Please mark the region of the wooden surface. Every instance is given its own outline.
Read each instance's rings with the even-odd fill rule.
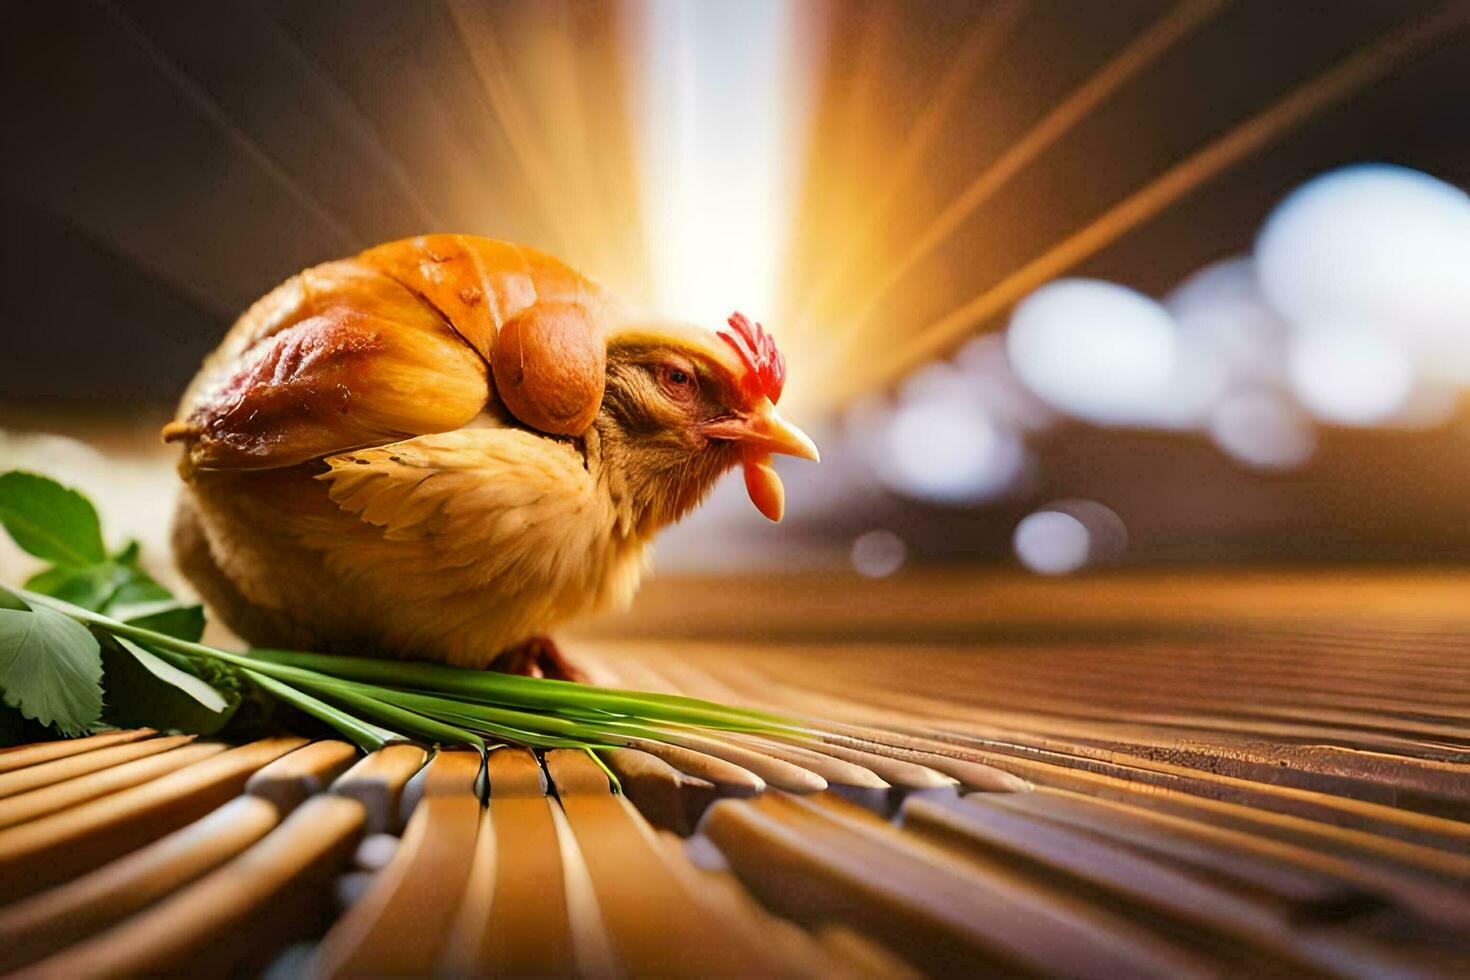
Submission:
[[[1,799],[0,876],[11,904],[0,906],[0,936],[19,936],[0,963],[30,975],[145,974],[193,963],[250,974],[275,962],[290,975],[575,972],[587,975],[749,973],[799,976],[1009,973],[1154,976],[1293,974],[1455,976],[1470,972],[1470,600],[1470,576],[1430,573],[1135,574],[1065,582],[938,573],[867,585],[839,578],[662,583],[632,617],[585,631],[566,646],[598,682],[705,697],[824,719],[826,744],[723,734],[619,750],[604,759],[625,783],[620,799],[585,754],[498,749],[490,755],[488,805],[476,793],[477,755],[440,751],[414,779],[424,753],[398,746],[356,764],[338,743],[267,742],[232,750],[175,745],[152,733],[0,753],[8,794]],[[153,760],[197,751],[178,772],[133,778]],[[7,808],[41,791],[59,805],[7,819]]]

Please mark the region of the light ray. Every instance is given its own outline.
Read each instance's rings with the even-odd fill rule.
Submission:
[[[603,15],[562,0],[506,8],[497,14],[485,5],[459,0],[444,1],[460,49],[466,53],[485,101],[511,151],[513,166],[523,176],[543,245],[625,297],[641,299],[647,295],[647,272],[642,262],[635,181],[626,115],[626,85],[616,13],[590,25],[589,20]]]
[[[804,144],[810,79],[805,71],[812,45],[802,45],[801,5],[783,0],[758,0],[737,4],[688,4],[672,0],[654,0],[640,6],[635,64],[641,64],[639,160],[657,312],[711,325],[720,323],[736,308],[759,320],[774,314],[791,231],[789,218]]]
[[[915,241],[889,265],[858,302],[843,334],[856,341],[869,319],[898,282],[956,230],[980,206],[1117,91],[1229,5],[1232,0],[1184,0],[1130,42],[1001,155],[927,226]]]
[[[310,76],[340,109],[340,118],[354,130],[363,144],[370,148],[393,183],[408,202],[414,213],[424,224],[424,230],[440,230],[447,227],[443,220],[428,206],[416,182],[399,156],[385,145],[373,121],[366,117],[353,98],[344,91],[341,85],[301,43],[292,33],[273,18],[254,8],[250,8],[266,25],[282,49]]]
[[[944,131],[944,122],[967,87],[988,63],[998,47],[1007,39],[1030,5],[1031,0],[1010,0],[987,8],[965,39],[919,118],[910,129],[893,165],[881,187],[872,194],[870,204],[843,238],[839,250],[805,300],[792,326],[794,330],[806,331],[821,308],[839,286],[846,285],[852,264],[880,226],[880,222],[898,200],[899,194],[916,173]]]
[[[517,164],[526,180],[557,249],[564,254],[574,254],[576,235],[571,224],[563,219],[564,209],[558,206],[558,191],[549,159],[537,140],[527,111],[505,67],[504,55],[484,10],[473,5],[447,0],[446,6],[457,37],[481,83],[486,98],[508,141]],[[470,23],[471,17],[479,19],[477,23]]]
[[[1338,62],[1328,70],[1295,87],[1276,102],[1184,160],[1033,261],[958,308],[918,330],[911,340],[882,364],[852,374],[850,383],[842,387],[840,401],[847,401],[862,392],[886,384],[946,348],[1041,285],[1088,258],[1236,164],[1290,134],[1317,115],[1356,94],[1433,41],[1470,26],[1470,6],[1452,0],[1426,16],[1396,30]]]
[[[154,280],[175,294],[182,301],[210,319],[229,324],[240,312],[226,301],[200,288],[182,275],[172,265],[161,262],[149,256],[146,252],[112,236],[96,231],[79,220],[52,207],[43,207],[40,212],[66,227],[69,232],[78,235],[94,248],[113,258],[130,264],[142,275]]]
[[[339,239],[348,251],[358,251],[366,245],[359,235],[336,218],[330,210],[284,169],[229,117],[227,112],[190,76],[177,65],[120,9],[110,0],[103,0],[101,5],[158,70],[189,102],[202,115],[223,132],[236,147],[280,185],[295,202]]]
[[[821,215],[821,220],[797,220],[801,234],[794,234],[789,268],[780,299],[782,342],[789,355],[794,348],[821,344],[821,337],[800,337],[795,319],[811,281],[824,267],[825,257],[843,249],[849,224],[845,217],[859,213],[866,197],[867,173],[859,164],[875,159],[871,149],[886,138],[873,107],[884,99],[885,70],[894,64],[893,40],[903,31],[901,23],[906,14],[902,4],[882,2],[855,6],[850,29],[842,32],[852,38],[851,51],[833,52],[836,60],[824,69],[820,104],[813,107],[813,128],[807,136],[813,154],[807,159],[799,197],[793,202],[804,216]],[[841,46],[841,36],[836,36],[833,44]]]
[[[885,62],[891,58],[889,47],[898,29],[896,23],[903,16],[899,3],[880,3],[867,8],[853,64],[852,78],[836,129],[838,135],[833,160],[848,165],[842,178],[832,180],[825,213],[848,214],[849,205],[861,199],[862,191],[852,172],[851,162],[860,159],[874,127],[871,106],[883,97],[880,81]]]
[[[580,266],[626,293],[630,277],[618,255],[627,250],[617,248],[614,214],[619,202],[610,201],[600,190],[595,168],[604,165],[608,150],[595,146],[580,82],[580,71],[586,64],[572,44],[565,1],[554,7],[563,22],[554,29],[529,30],[525,43],[532,61],[543,69],[531,83],[540,82],[542,111],[551,106],[557,113],[555,125],[542,128],[548,154],[558,166],[556,175],[576,219],[582,251],[574,257]]]

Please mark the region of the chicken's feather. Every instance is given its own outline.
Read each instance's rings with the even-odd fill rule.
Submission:
[[[165,439],[186,441],[193,466],[222,469],[260,469],[290,466],[322,455],[427,432],[451,430],[465,424],[486,406],[490,393],[486,363],[436,312],[395,281],[351,260],[308,269],[272,293],[241,318],[185,394],[178,420],[165,428]]]
[[[629,601],[644,568],[645,541],[618,532],[615,508],[605,488],[599,486],[577,445],[517,428],[473,428],[425,436],[326,458],[328,470],[319,476],[337,507],[361,521],[360,532],[344,536],[339,528],[301,526],[302,543],[325,554],[333,573],[348,580],[403,576],[420,584],[436,581],[467,597],[465,633],[485,633],[485,620],[510,615],[516,628],[536,627]]]

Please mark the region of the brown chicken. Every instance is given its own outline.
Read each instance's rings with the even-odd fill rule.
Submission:
[[[174,536],[177,562],[221,620],[254,645],[412,658],[560,677],[568,670],[545,634],[560,623],[629,602],[646,567],[650,538],[693,508],[723,472],[742,462],[749,496],[766,517],[779,521],[785,503],[771,453],[818,459],[812,440],[776,413],[786,367],[769,335],[737,313],[723,331],[637,318],[600,288],[555,259],[522,246],[465,236],[437,235],[392,243],[297,274],[248,309],[205,363],[163,436],[186,446]]]

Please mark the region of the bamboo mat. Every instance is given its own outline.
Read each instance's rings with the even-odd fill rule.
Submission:
[[[1450,571],[1196,574],[1146,573],[1062,582],[943,572],[872,584],[836,577],[658,582],[632,615],[587,629],[565,645],[598,682],[694,695],[823,719],[832,735],[824,743],[692,734],[678,746],[620,749],[607,756],[626,793],[613,795],[602,772],[581,753],[498,749],[488,759],[488,804],[477,794],[478,755],[397,745],[364,759],[340,742],[277,738],[238,747],[138,732],[0,751],[0,968],[34,976],[139,975],[175,970],[283,976],[469,974],[897,976],[912,974],[1459,976],[1470,970],[1470,611],[1470,578]]]

